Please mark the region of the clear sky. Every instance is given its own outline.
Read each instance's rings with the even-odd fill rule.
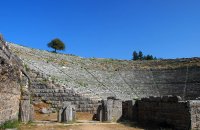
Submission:
[[[159,58],[172,58],[195,57],[200,57],[200,0],[0,0],[0,31],[4,36],[6,40],[12,42],[33,48],[48,50],[52,50],[46,46],[48,42],[55,38],[59,38],[67,45],[67,49],[61,53],[74,54],[83,57],[96,57],[103,58],[126,59],[131,59],[133,50],[139,51],[140,50],[145,54],[151,54]]]

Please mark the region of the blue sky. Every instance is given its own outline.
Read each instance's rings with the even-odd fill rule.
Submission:
[[[139,51],[140,50],[145,54],[151,54],[160,58],[172,58],[195,57],[200,57],[200,0],[0,0],[1,7],[0,10],[0,33],[2,33],[7,41],[38,49],[52,50],[46,46],[48,42],[55,38],[59,38],[67,45],[67,49],[61,53],[74,54],[83,57],[96,57],[103,58],[126,59],[131,59],[133,50]]]

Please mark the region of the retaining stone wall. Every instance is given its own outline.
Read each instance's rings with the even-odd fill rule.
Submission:
[[[93,101],[87,98],[85,98],[81,96],[80,95],[75,93],[73,90],[64,88],[52,88],[52,87],[45,84],[40,84],[41,83],[37,84],[33,84],[31,85],[34,92],[33,93],[33,100],[38,101],[44,101],[44,102],[52,104],[52,108],[56,108],[59,107],[60,103],[64,102],[65,101],[70,101],[72,104],[76,106],[76,110],[79,112],[89,112],[94,113],[97,109],[98,105],[98,101]]]
[[[200,102],[199,100],[181,101],[179,100],[181,99],[175,96],[174,97],[170,96],[170,97],[165,96],[163,97],[156,97],[144,98],[138,101],[137,102],[138,111],[137,115],[137,119],[139,123],[146,124],[156,124],[160,126],[166,126],[179,130],[199,129],[200,129]]]
[[[37,77],[33,78],[32,74],[30,75],[32,80],[31,87],[32,99],[35,103],[42,101],[51,104],[51,107],[56,109],[60,107],[60,106],[63,102],[68,101],[72,103],[72,105],[75,105],[76,107],[76,111],[79,112],[87,112],[96,113],[96,112],[98,105],[98,100],[92,100],[77,93],[72,89],[67,87],[68,86],[61,86],[57,84],[53,83],[55,82],[45,80],[43,76],[38,73],[35,72],[35,75],[37,75]]]

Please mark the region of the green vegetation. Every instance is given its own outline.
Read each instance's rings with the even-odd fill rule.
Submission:
[[[26,71],[30,71],[30,69],[27,64],[24,64],[25,69]]]
[[[84,83],[83,81],[78,81],[78,84],[83,87],[87,87],[88,85],[88,83]]]
[[[10,120],[12,121],[8,121],[4,123],[4,124],[0,126],[0,130],[2,130],[8,128],[18,128],[20,123],[18,122],[20,121],[14,120]]]
[[[46,78],[42,78],[42,79],[41,83],[45,84],[48,83],[48,79]]]
[[[135,50],[133,53],[133,56],[132,60],[155,60],[158,58],[151,56],[153,55],[148,55],[150,54],[146,55],[142,55],[144,54],[140,51],[137,53]]]
[[[52,58],[52,59],[48,58],[49,59],[46,59],[47,64],[48,63],[56,61]]]
[[[65,45],[60,39],[56,38],[57,39],[54,39],[50,42],[47,44],[47,46],[54,49],[54,51],[52,51],[56,53],[57,50],[65,50]]]

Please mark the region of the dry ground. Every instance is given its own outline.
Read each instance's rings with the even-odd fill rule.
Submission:
[[[81,125],[71,125],[67,126],[61,125],[47,125],[43,126],[31,125],[25,125],[21,126],[20,130],[142,130],[144,129],[136,128],[120,124],[81,124],[83,125],[79,124]]]
[[[40,113],[40,109],[44,107],[47,108],[49,107],[48,104],[42,103],[40,103],[34,106],[35,111],[34,118],[36,123],[29,124],[20,126],[19,130],[143,130],[143,129],[131,127],[130,125],[125,125],[117,123],[108,123],[92,122],[93,114],[85,112],[78,112],[76,113],[76,117],[77,123],[71,124],[67,124],[56,123],[57,119],[57,113],[46,114],[42,114]],[[45,123],[46,120],[49,123]]]
[[[35,120],[38,121],[56,121],[57,119],[57,113],[46,114],[42,114],[38,112],[35,112],[34,117]],[[93,114],[85,112],[76,112],[76,120],[85,120],[92,121],[93,115]]]

